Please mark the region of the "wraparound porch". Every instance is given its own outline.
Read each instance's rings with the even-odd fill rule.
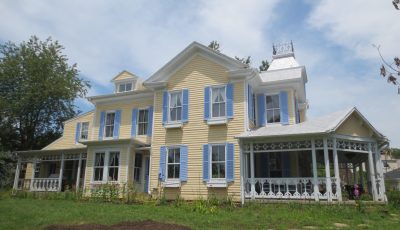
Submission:
[[[266,139],[241,140],[242,151],[241,160],[242,201],[260,199],[292,199],[338,201],[345,199],[354,199],[354,187],[358,186],[359,194],[370,194],[374,201],[386,201],[383,173],[378,143],[371,139],[366,139],[335,135],[333,136],[304,138],[293,141],[273,141]]]

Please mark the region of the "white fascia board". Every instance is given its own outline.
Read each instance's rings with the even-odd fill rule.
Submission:
[[[132,91],[127,93],[111,94],[113,95],[98,96],[89,100],[90,101],[95,105],[112,103],[121,102],[129,100],[135,99],[152,98],[154,93],[150,91],[150,92],[141,93],[135,94],[133,94],[131,93],[135,91]]]

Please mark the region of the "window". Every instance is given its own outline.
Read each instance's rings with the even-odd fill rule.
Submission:
[[[132,82],[128,82],[130,83],[123,83],[119,84],[118,89],[119,94],[121,92],[133,91],[132,90]]]
[[[81,126],[81,130],[80,139],[82,140],[86,140],[88,139],[89,123],[90,122],[82,122]]]
[[[148,109],[141,109],[140,111],[139,109],[138,124],[138,135],[145,135],[147,134],[148,124]]]
[[[220,87],[213,87],[211,93],[212,103],[211,107],[212,113],[211,113],[213,118],[218,117],[222,117],[226,116],[226,87],[224,86]]]
[[[168,148],[167,165],[167,179],[179,179],[180,167],[180,148]]]
[[[96,153],[95,157],[94,172],[94,181],[102,181],[103,179],[104,163],[105,153],[103,152],[99,152],[101,153]]]
[[[140,183],[141,181],[141,176],[142,160],[142,154],[137,154],[135,155],[134,172],[134,181]]]
[[[108,177],[108,181],[118,181],[119,162],[119,152],[110,152],[109,154]]]
[[[282,177],[282,153],[277,153],[273,152],[268,154],[269,156],[269,163],[270,177]]]
[[[280,102],[279,95],[269,95],[267,96],[266,97],[266,112],[267,120],[266,118],[267,123],[279,123],[281,119],[280,116]]]
[[[182,119],[182,92],[180,91],[178,92],[172,92],[170,95],[170,106],[169,121],[181,121]]]
[[[107,113],[106,113],[105,130],[105,137],[113,137],[114,128],[115,112],[109,112]]]
[[[212,145],[211,148],[211,171],[212,179],[218,179],[225,178],[225,145]]]

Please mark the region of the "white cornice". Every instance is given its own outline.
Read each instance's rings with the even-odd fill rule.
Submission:
[[[142,90],[138,91],[133,91],[122,93],[117,93],[105,95],[96,96],[92,97],[88,97],[88,100],[94,104],[95,105],[102,104],[119,102],[128,100],[137,99],[148,98],[152,98],[153,96],[153,92],[149,90]]]

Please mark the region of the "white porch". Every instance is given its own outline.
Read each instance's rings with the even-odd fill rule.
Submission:
[[[36,151],[32,153],[19,153],[13,189],[16,190],[25,190],[37,192],[58,192],[68,190],[75,190],[77,191],[82,188],[86,164],[86,153],[71,153],[49,152],[40,152]]]
[[[241,140],[242,151],[241,160],[242,201],[260,199],[292,199],[305,200],[343,201],[343,198],[353,199],[354,184],[358,185],[362,194],[370,194],[374,201],[386,201],[385,189],[383,177],[383,170],[378,143],[371,139],[364,139],[347,136],[331,135],[332,136],[303,138],[293,141],[281,141],[257,138]]]

